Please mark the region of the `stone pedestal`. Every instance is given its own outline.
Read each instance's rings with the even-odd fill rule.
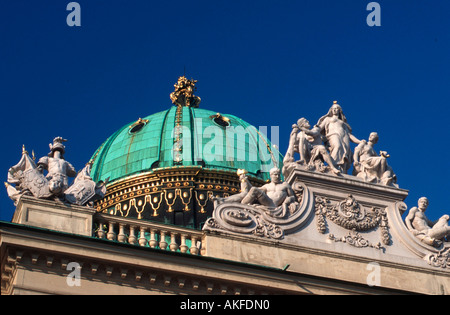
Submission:
[[[92,235],[93,217],[96,211],[92,208],[73,205],[69,205],[58,202],[43,200],[27,196],[22,196],[19,201],[14,216],[11,222],[15,223],[42,228],[79,235],[90,236]]]

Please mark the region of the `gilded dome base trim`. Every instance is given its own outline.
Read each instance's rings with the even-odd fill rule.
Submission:
[[[193,166],[191,167],[176,167],[159,169],[126,178],[115,182],[109,185],[105,197],[95,204],[96,211],[126,217],[134,217],[141,219],[186,226],[194,228],[201,228],[206,220],[211,216],[213,209],[213,202],[209,199],[212,196],[226,197],[240,192],[240,182],[236,173]],[[263,180],[250,177],[252,184],[259,187],[264,184]]]

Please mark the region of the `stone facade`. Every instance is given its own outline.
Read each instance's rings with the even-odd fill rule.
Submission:
[[[287,180],[292,184],[299,180],[304,185],[303,194],[304,211],[303,220],[296,230],[285,233],[281,239],[276,240],[263,236],[245,234],[219,226],[205,228],[212,233],[207,237],[206,250],[211,256],[280,268],[289,265],[288,270],[313,275],[359,283],[367,283],[372,266],[378,266],[380,273],[379,284],[395,289],[427,294],[449,294],[450,272],[448,268],[448,244],[439,249],[422,243],[410,233],[404,223],[401,216],[407,207],[403,202],[408,192],[398,188],[363,182],[351,177],[339,177],[296,169]],[[353,205],[353,217],[344,209],[347,203]]]
[[[365,141],[354,135],[341,106],[335,101],[327,113],[312,128],[308,120],[301,118],[293,125],[282,167],[279,158],[280,154],[257,129],[234,116],[198,109],[200,98],[194,95],[196,81],[180,77],[170,97],[175,108],[149,116],[119,130],[100,147],[86,166],[78,173],[64,158],[66,140],[58,136],[50,146],[51,152],[36,163],[34,154],[30,157],[24,146],[20,161],[8,170],[7,193],[17,206],[12,223],[0,222],[1,272],[2,294],[201,294],[224,295],[281,294],[450,294],[450,215],[444,215],[436,222],[431,222],[425,215],[429,200],[421,198],[416,206],[408,210],[404,202],[409,192],[398,187],[397,177],[387,161],[390,155],[385,151],[375,152],[379,134],[372,132]],[[221,150],[197,156],[188,142],[194,134],[197,149],[210,144],[199,137],[211,126],[221,136],[229,125],[250,131],[248,141],[243,136],[239,143],[221,143],[220,147],[229,149],[233,157]],[[235,149],[258,159],[233,159]],[[267,163],[257,155],[266,150],[270,156]],[[70,186],[67,177],[76,177]],[[193,124],[194,118],[199,120],[203,124]]]
[[[278,239],[256,234],[245,234],[224,229],[220,227],[198,230],[95,212],[92,208],[65,205],[22,195],[12,223],[1,223],[2,294],[241,294],[450,294],[450,271],[448,267],[448,255],[443,250],[424,244],[410,233],[400,216],[407,209],[402,201],[408,192],[394,187],[363,182],[353,178],[341,177],[296,169],[286,181],[293,185],[297,182],[302,184],[302,217]],[[71,262],[80,267],[80,286],[69,286],[67,280],[73,270],[68,267]],[[338,216],[351,210],[355,221]]]

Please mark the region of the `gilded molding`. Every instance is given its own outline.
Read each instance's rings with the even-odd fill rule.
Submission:
[[[213,203],[210,198],[214,196],[225,197],[239,192],[240,180],[233,174],[226,171],[206,169],[199,167],[193,166],[191,167],[177,167],[155,170],[150,172],[129,177],[109,185],[106,196],[95,204],[95,209],[99,212],[128,217],[136,217],[140,219],[148,219],[155,218],[158,222],[167,219],[172,220],[171,213],[181,212],[195,216],[202,216],[194,220],[196,226],[206,220],[206,215],[211,212]],[[256,186],[261,186],[265,181],[255,178],[251,178],[252,183]],[[192,218],[186,217],[184,222],[192,222]]]

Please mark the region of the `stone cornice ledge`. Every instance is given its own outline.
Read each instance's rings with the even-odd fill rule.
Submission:
[[[340,259],[348,261],[357,262],[363,264],[374,263],[374,258],[354,255],[308,246],[297,245],[275,240],[265,239],[255,236],[242,236],[222,231],[204,231],[207,238],[209,236],[214,237],[225,238],[231,240],[248,243],[283,249],[326,257],[332,259]],[[411,263],[418,262],[412,259],[405,259],[405,257],[399,257],[406,263],[399,263],[398,261],[392,262],[385,260],[375,260],[382,266],[397,269],[408,270],[408,271],[424,273],[432,275],[439,275],[449,277],[450,273],[448,270],[429,267],[429,268],[423,266],[411,265]],[[275,266],[265,266],[268,267],[279,268]],[[204,255],[208,257],[208,254]],[[423,262],[420,259],[419,262]]]
[[[302,182],[311,188],[315,187],[326,190],[329,189],[335,191],[338,186],[339,190],[350,194],[361,193],[365,195],[377,197],[383,196],[386,199],[393,201],[403,201],[408,195],[409,191],[404,189],[379,184],[367,183],[356,177],[344,174],[340,176],[304,170],[297,166],[291,173],[287,179],[286,177],[286,182],[291,183],[295,180]]]

